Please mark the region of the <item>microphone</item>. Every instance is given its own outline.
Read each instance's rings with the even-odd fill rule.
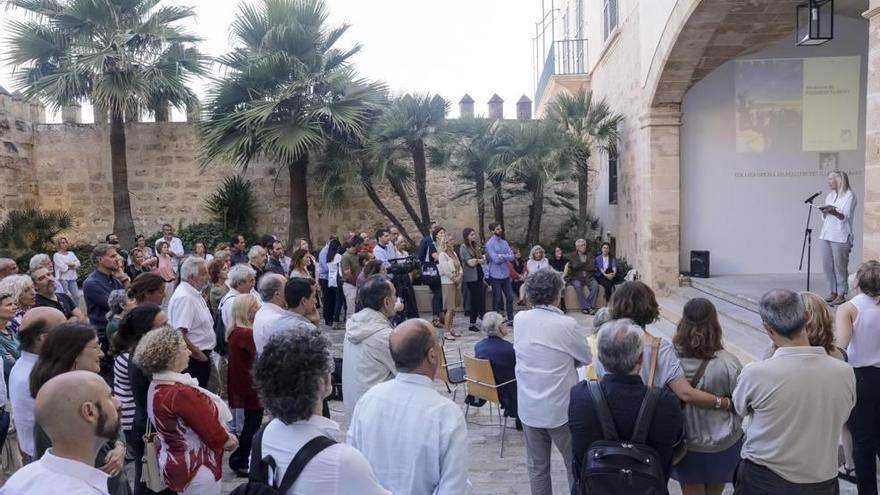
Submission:
[[[812,203],[814,199],[820,195],[821,193],[821,191],[820,191],[807,198],[804,202],[807,203]]]

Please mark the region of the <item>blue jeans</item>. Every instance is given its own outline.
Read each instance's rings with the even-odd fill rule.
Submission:
[[[503,279],[489,278],[489,282],[493,293],[493,310],[500,313],[502,305],[502,291],[503,293],[506,310],[507,319],[513,321],[513,296],[511,279],[509,277]]]
[[[77,282],[74,278],[73,280],[61,280],[60,283],[68,293],[73,301],[74,304],[78,306],[79,304],[79,296]]]

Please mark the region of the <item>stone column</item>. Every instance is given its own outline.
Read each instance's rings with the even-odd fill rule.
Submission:
[[[473,98],[469,94],[465,94],[462,98],[459,103],[459,116],[461,119],[474,118],[474,102]]]
[[[869,10],[862,14],[869,22],[866,112],[866,149],[864,215],[863,230],[864,240],[863,255],[865,260],[880,260],[880,0],[870,0]]]
[[[640,119],[640,133],[643,139],[643,152],[648,160],[634,160],[640,163],[630,163],[638,170],[635,176],[639,182],[635,190],[639,190],[637,214],[641,219],[637,233],[638,269],[646,282],[661,295],[667,294],[678,285],[680,237],[680,136],[681,114],[679,104],[650,108]]]
[[[74,104],[62,106],[62,122],[66,124],[74,123],[78,124],[82,122],[81,113],[81,106],[75,103]]]
[[[186,108],[186,122],[199,122],[201,119],[201,104],[196,100],[187,103]]]
[[[517,101],[516,106],[517,120],[522,121],[528,121],[532,119],[532,102],[525,94]]]
[[[93,110],[93,115],[94,123],[98,125],[104,124],[108,123],[108,111],[103,111],[93,102],[92,106]]]
[[[488,101],[488,118],[496,120],[503,120],[503,99],[501,99],[499,95],[493,94],[492,98]]]

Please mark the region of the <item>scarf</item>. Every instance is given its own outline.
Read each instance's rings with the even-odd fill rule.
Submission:
[[[231,411],[225,402],[217,395],[199,386],[198,380],[192,377],[188,374],[184,374],[168,371],[163,371],[152,374],[152,380],[164,381],[177,383],[193,387],[212,400],[218,411],[218,419],[224,425],[233,419]]]

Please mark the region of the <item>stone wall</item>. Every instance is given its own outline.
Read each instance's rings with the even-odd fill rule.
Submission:
[[[70,236],[73,242],[96,242],[112,229],[113,217],[108,125],[32,123],[30,106],[11,96],[0,96],[0,220],[4,211],[30,203],[45,208],[67,209],[74,217],[75,224]],[[193,124],[182,122],[130,123],[126,126],[128,172],[133,216],[137,232],[149,234],[159,231],[162,223],[170,223],[175,226],[206,221],[209,217],[203,205],[226,176],[236,172],[229,163],[214,163],[202,169],[198,161],[198,138]],[[323,180],[315,176],[310,183],[310,220],[312,236],[316,243],[332,234],[341,235],[352,229],[369,231],[388,223],[369,200],[359,186],[352,186],[343,204],[322,205],[318,194]],[[254,183],[258,199],[258,221],[255,229],[258,234],[271,232],[286,240],[288,216],[288,176],[270,163],[256,162],[243,175]],[[477,227],[476,205],[471,199],[451,200],[466,185],[452,171],[431,169],[428,178],[428,195],[433,218],[459,238],[464,227]],[[506,203],[508,229],[512,240],[522,239],[526,226],[528,205],[522,199]],[[416,242],[421,237],[397,199],[381,186],[379,192]],[[548,206],[543,221],[542,233],[549,240],[566,216]],[[486,222],[491,222],[491,203],[487,200]]]

